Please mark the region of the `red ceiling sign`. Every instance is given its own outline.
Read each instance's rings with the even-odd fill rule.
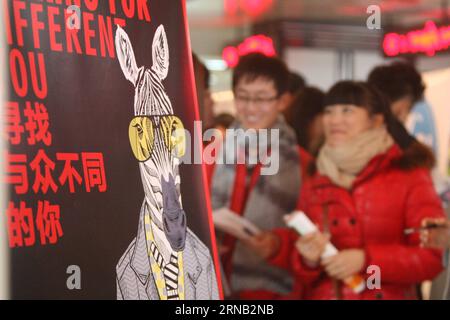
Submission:
[[[383,50],[386,55],[392,57],[404,54],[410,54],[423,53],[429,56],[434,56],[436,52],[446,51],[450,46],[450,25],[442,26],[438,26],[432,21],[427,21],[422,29],[414,30],[408,32],[404,34],[394,33],[386,33],[383,40]]]
[[[222,57],[229,67],[235,67],[239,61],[239,57],[243,56],[249,53],[255,52],[259,52],[264,54],[268,56],[276,56],[276,51],[273,42],[271,38],[264,35],[255,35],[245,39],[243,42],[236,47],[230,46],[224,48],[222,53]]]
[[[238,13],[239,9],[246,14],[252,17],[256,17],[261,15],[267,12],[271,8],[273,4],[273,0],[225,0],[224,3],[225,12],[230,15],[235,15]]]

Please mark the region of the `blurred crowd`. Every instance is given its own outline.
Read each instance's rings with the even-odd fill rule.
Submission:
[[[217,229],[216,233],[226,297],[232,299],[422,299],[422,282],[435,280],[432,286],[442,288],[433,298],[450,299],[449,286],[450,279],[446,270],[450,240],[450,224],[432,177],[436,176],[435,157],[431,149],[419,141],[406,130],[404,125],[414,105],[423,98],[425,87],[420,74],[411,63],[399,61],[373,68],[366,81],[338,81],[326,92],[308,85],[303,77],[290,71],[280,59],[253,53],[241,58],[233,72],[232,85],[236,115],[222,114],[214,116],[209,84],[209,72],[195,56],[194,63],[201,117],[205,128],[217,128],[226,138],[217,157],[227,153],[226,129],[278,129],[280,142],[270,152],[278,152],[279,168],[275,175],[261,175],[261,164],[237,163],[232,165],[217,162],[207,168],[213,214],[224,207],[248,221],[262,231],[242,239]],[[303,211],[316,227],[317,231],[302,235],[285,224],[294,211]],[[368,283],[379,276],[374,286],[365,286],[363,290],[355,291],[348,279],[357,279]],[[259,147],[258,143],[240,146],[244,155]],[[330,242],[339,251],[335,254],[326,256],[325,252]],[[434,279],[440,274],[440,284]]]

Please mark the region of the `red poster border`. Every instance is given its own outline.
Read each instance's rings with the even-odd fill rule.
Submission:
[[[223,293],[223,289],[222,285],[220,267],[216,241],[215,231],[212,219],[212,212],[210,200],[210,194],[207,181],[206,169],[205,165],[202,160],[201,168],[202,166],[202,178],[207,210],[208,212],[208,221],[210,230],[212,249],[212,253],[214,261],[218,286],[219,291],[220,299],[224,300]],[[199,112],[198,98],[196,93],[195,80],[193,65],[192,55],[188,54],[188,59],[191,78],[191,87],[192,95],[194,99],[194,107],[195,119],[200,119]],[[181,0],[183,13],[183,18],[185,26],[185,30],[187,43],[187,50],[189,54],[191,51],[192,53],[190,38],[189,27],[187,17],[186,0]],[[202,138],[201,140],[202,134],[200,126],[194,126],[194,130],[198,130],[197,135],[193,135],[198,137],[200,141],[197,141],[203,152]]]

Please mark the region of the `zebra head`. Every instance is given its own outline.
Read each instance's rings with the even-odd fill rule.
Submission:
[[[149,208],[152,220],[165,234],[173,250],[178,251],[183,250],[186,233],[186,217],[181,205],[179,165],[179,159],[170,147],[172,128],[176,124],[180,125],[181,121],[174,116],[170,99],[166,93],[162,82],[167,76],[169,68],[169,49],[166,35],[163,25],[159,25],[155,33],[152,45],[152,56],[153,64],[150,69],[143,66],[138,68],[136,62],[132,46],[127,33],[118,25],[115,37],[116,50],[119,62],[126,79],[130,81],[135,87],[134,104],[134,117],[130,125],[130,142],[136,157],[140,160],[139,166],[147,204]],[[136,130],[132,139],[132,130]]]

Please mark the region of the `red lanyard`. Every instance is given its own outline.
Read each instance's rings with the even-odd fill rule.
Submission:
[[[257,182],[259,178],[262,164],[258,163],[253,170],[248,187],[246,182],[247,180],[248,171],[245,164],[237,164],[236,167],[235,182],[234,180],[233,192],[231,196],[230,206],[230,210],[242,216],[245,208],[249,195],[253,189]]]
[[[238,164],[234,167],[236,172],[230,204],[230,210],[241,216],[243,215],[249,195],[255,186],[259,178],[261,171],[261,163],[258,163],[254,168],[248,186],[246,182],[247,180],[248,171],[245,164]],[[232,257],[236,242],[236,238],[226,233],[223,240],[223,245],[230,249],[222,255],[222,261],[227,278],[229,279],[232,271]]]

